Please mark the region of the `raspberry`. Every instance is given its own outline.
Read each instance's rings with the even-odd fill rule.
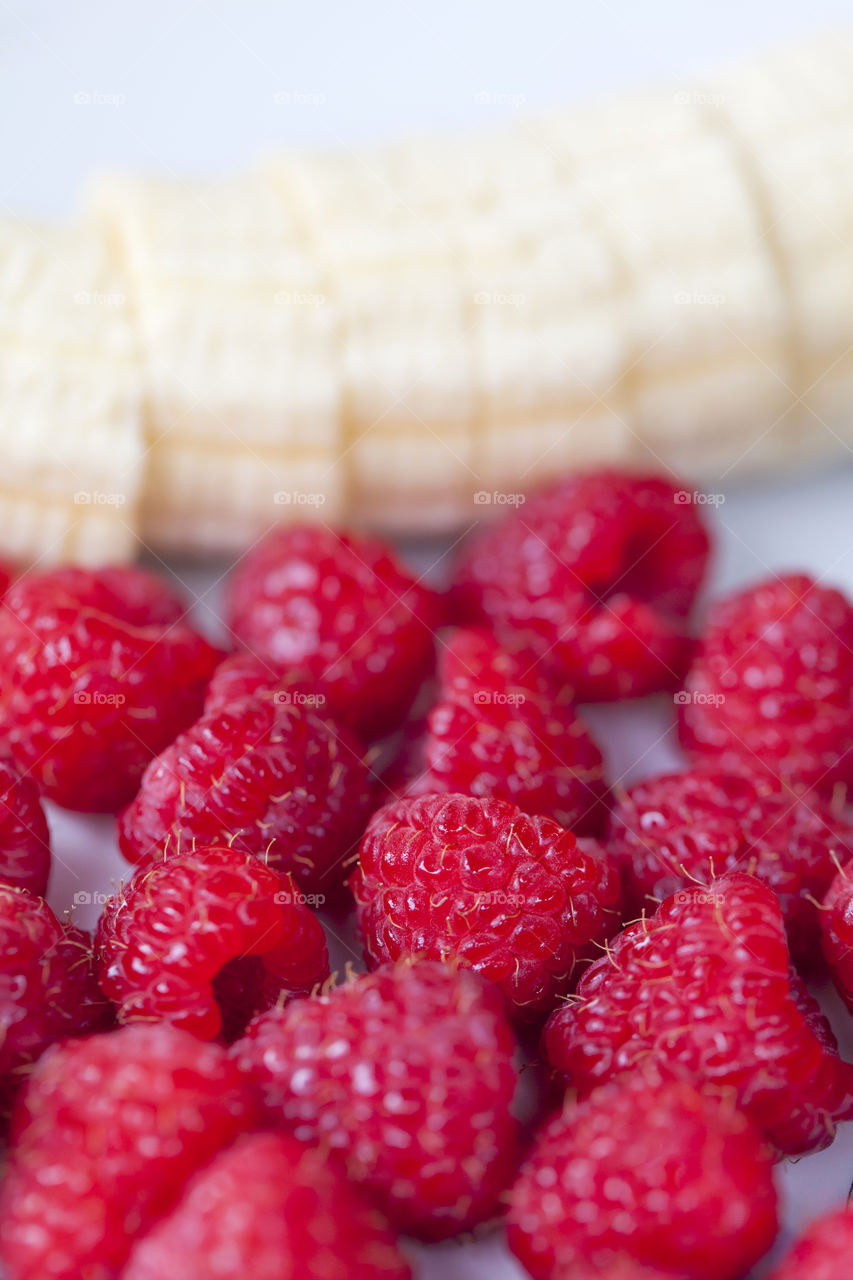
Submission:
[[[121,1280],[161,1280],[167,1276],[202,1276],[207,1280],[232,1280],[241,1275],[257,1280],[282,1280],[286,1277],[315,1276],[327,1280],[411,1280],[411,1272],[384,1220],[319,1152],[284,1135],[261,1134],[242,1137],[192,1178],[178,1206],[136,1246]]]
[[[120,1021],[166,1020],[206,1040],[222,1034],[229,1040],[242,1033],[250,1017],[275,1003],[283,992],[306,992],[329,976],[325,936],[319,921],[304,904],[291,880],[237,849],[217,847],[196,850],[172,858],[141,874],[106,904],[96,940],[101,988],[117,1004]]]
[[[437,662],[437,673],[441,696],[448,697],[457,692],[495,694],[507,696],[520,691],[546,708],[571,706],[571,690],[560,679],[552,679],[535,659],[505,649],[489,631],[482,628],[459,626],[443,635]]]
[[[166,1024],[125,1027],[111,1033],[68,1042],[47,1051],[35,1069],[13,1117],[13,1137],[4,1184],[0,1188],[0,1259],[6,1280],[114,1280],[126,1260],[135,1238],[172,1206],[189,1174],[258,1119],[254,1097],[221,1046],[204,1043]]]
[[[556,706],[555,690],[526,669],[527,664],[502,650],[491,637],[462,628],[448,638],[440,663],[440,696],[428,716],[422,742],[409,748],[411,777],[405,789],[408,794],[459,792],[485,797],[493,796],[515,803],[524,813],[545,815],[581,834],[599,834],[603,824],[607,791],[601,753],[585,725],[570,705]],[[399,766],[392,778],[402,780]]]
[[[512,1059],[515,1044],[498,995],[473,974],[426,962],[383,968],[372,974],[359,976],[323,997],[305,1000],[260,1015],[231,1050],[237,1061],[259,1086],[267,1114],[302,1140],[320,1144],[345,1160],[350,1177],[376,1195],[391,1220],[403,1231],[434,1240],[473,1227],[495,1211],[497,1198],[510,1176],[517,1132],[510,1111],[516,1080]]]
[[[217,667],[208,686],[204,706],[205,715],[225,710],[248,697],[282,703],[296,700],[291,696],[285,696],[286,682],[281,673],[271,668],[269,664],[249,653],[239,652],[230,655]],[[305,700],[311,695],[304,694]],[[318,700],[323,695],[315,695]],[[305,701],[302,705],[312,705]]]
[[[812,1223],[794,1245],[781,1265],[768,1276],[767,1280],[850,1280],[850,1259],[853,1252],[853,1213],[846,1207],[821,1218]]]
[[[95,570],[76,566],[65,566],[41,573],[30,573],[15,583],[25,586],[25,597],[35,611],[37,599],[45,611],[68,603],[75,604],[123,621],[135,627],[160,626],[166,627],[181,620],[186,612],[186,604],[180,595],[161,577],[136,566],[108,565]]]
[[[612,812],[608,850],[619,864],[632,916],[681,888],[737,868],[755,875],[773,888],[781,903],[793,956],[802,967],[812,967],[820,953],[820,930],[816,902],[822,898],[835,873],[838,857],[853,858],[853,827],[818,800],[782,793],[770,774],[732,773],[709,764],[680,774],[669,775],[641,782],[619,797]]]
[[[838,991],[848,1008],[853,1012],[853,862],[847,862],[834,878],[826,894],[820,916],[823,953]]]
[[[229,625],[242,646],[270,666],[282,670],[285,684],[324,695],[326,713],[347,723],[368,739],[382,735],[401,721],[433,662],[433,630],[440,622],[438,599],[396,562],[388,548],[378,541],[346,535],[319,526],[291,526],[274,530],[246,556],[229,581],[226,606]]]
[[[93,973],[90,940],[80,929],[62,926],[46,903],[24,889],[0,885],[0,1099],[0,1112],[5,1113],[28,1071],[45,1048],[60,1039],[100,1027],[109,1020],[109,1007],[98,989]]]
[[[498,983],[516,1016],[533,1019],[550,1010],[570,988],[577,962],[619,927],[620,887],[618,873],[587,843],[578,846],[574,836],[547,817],[528,816],[507,801],[456,795],[431,795],[399,800],[376,813],[361,844],[360,863],[351,883],[357,904],[358,922],[370,964],[413,954],[440,960],[451,957]]]
[[[142,570],[123,568],[97,571],[66,569],[25,575],[10,588],[0,609],[0,725],[14,754],[50,799],[70,809],[114,812],[132,797],[147,763],[200,713],[206,684],[219,656],[216,650],[179,618],[183,607],[166,586]]]
[[[372,806],[371,783],[360,745],[345,731],[317,717],[303,707],[248,699],[203,717],[165,749],[147,768],[138,795],[119,817],[119,846],[129,861],[145,865],[191,846],[226,844],[263,858],[273,867],[291,873],[302,889],[329,894],[341,886],[344,860],[355,851]]]
[[[599,700],[641,695],[677,685],[689,655],[686,619],[706,568],[710,541],[694,506],[678,502],[679,494],[668,481],[654,476],[634,477],[609,470],[566,478],[541,491],[510,516],[474,536],[463,549],[456,571],[455,600],[463,620],[490,623],[506,646],[528,650],[561,673],[582,700]]]
[[[27,775],[21,774],[11,761],[0,757],[0,883],[23,888],[38,896],[43,896],[47,888],[51,863],[49,830],[35,782]]]
[[[645,1079],[642,1073],[609,1083],[581,1102],[571,1104],[542,1131],[510,1194],[508,1229],[510,1247],[535,1280],[549,1280],[563,1270],[574,1277],[573,1262],[623,1254],[670,1274],[674,1272],[694,1280],[738,1280],[771,1245],[777,1227],[771,1153],[746,1117],[729,1101],[704,1096],[685,1081],[663,1083]]]
[[[703,887],[682,890],[664,902],[652,918],[630,925],[611,943],[609,954],[588,968],[578,985],[576,1001],[552,1015],[543,1038],[548,1060],[582,1092],[640,1063],[653,1063],[666,1075],[679,1075],[718,1091],[734,1090],[746,1112],[782,1153],[793,1155],[819,1149],[832,1142],[837,1120],[853,1117],[853,1068],[838,1057],[832,1032],[790,965],[781,908],[772,890],[750,875],[732,872]]]
[[[830,795],[837,784],[853,783],[853,608],[839,591],[816,585],[808,576],[793,574],[768,580],[718,602],[710,612],[707,631],[697,650],[678,711],[681,742],[689,752],[716,757],[723,765],[740,760],[772,770],[785,783],[816,788]]]
[[[10,585],[15,579],[17,574],[11,563],[5,560],[0,560],[0,600],[5,595]]]
[[[685,1276],[649,1268],[622,1254],[608,1254],[601,1254],[595,1261],[588,1259],[573,1261],[567,1270],[558,1267],[551,1274],[551,1280],[686,1280]]]

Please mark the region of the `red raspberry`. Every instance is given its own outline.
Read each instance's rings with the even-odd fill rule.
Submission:
[[[490,636],[462,628],[450,636],[440,662],[440,696],[427,717],[426,731],[418,748],[409,749],[411,777],[405,791],[409,794],[456,792],[485,797],[494,796],[515,803],[524,813],[545,815],[581,834],[599,834],[603,824],[607,791],[601,752],[571,704],[556,706],[555,691],[516,656],[505,653]],[[399,766],[392,776],[401,781]],[[419,754],[420,768],[414,763]]]
[[[489,622],[506,645],[531,651],[559,670],[582,701],[641,695],[677,685],[689,654],[686,619],[706,566],[710,542],[693,504],[679,502],[679,494],[667,480],[655,476],[635,477],[611,471],[569,476],[540,492],[510,516],[477,534],[463,549],[456,576],[456,600],[464,620]]]
[[[17,572],[9,561],[5,560],[0,560],[0,600],[5,595],[10,585],[17,578]]]
[[[622,1254],[603,1254],[595,1260],[585,1259],[573,1261],[566,1270],[558,1266],[551,1274],[551,1280],[687,1280],[683,1275],[675,1275],[672,1271],[663,1272],[655,1268],[649,1268]]]
[[[138,795],[119,817],[119,844],[127,860],[145,865],[191,846],[226,844],[258,856],[277,869],[291,873],[302,889],[329,895],[342,883],[345,860],[356,848],[372,806],[371,782],[360,745],[346,731],[318,718],[303,707],[249,699],[202,718],[161,753],[147,768]]]
[[[229,626],[242,645],[265,663],[286,673],[285,683],[326,697],[325,712],[353,726],[368,739],[382,735],[401,721],[433,662],[433,630],[440,621],[437,598],[396,562],[388,548],[379,541],[347,535],[317,526],[291,526],[274,530],[250,552],[231,577],[226,598]]]
[[[136,1246],[121,1280],[160,1280],[169,1276],[203,1277],[207,1280],[234,1280],[242,1276],[257,1280],[284,1280],[288,1277],[315,1276],[327,1280],[411,1280],[411,1271],[383,1218],[321,1153],[281,1134],[259,1134],[242,1137],[192,1178],[178,1206]]]
[[[771,1246],[777,1226],[771,1155],[758,1132],[732,1102],[704,1096],[685,1081],[654,1083],[641,1074],[612,1082],[581,1102],[570,1104],[542,1131],[510,1194],[509,1245],[534,1280],[549,1280],[566,1268],[565,1274],[574,1275],[573,1262],[624,1253],[669,1275],[674,1272],[694,1280],[737,1280]]]
[[[181,620],[186,613],[187,606],[180,594],[163,578],[137,566],[110,565],[95,569],[73,566],[64,566],[40,573],[29,573],[15,582],[25,585],[25,598],[35,608],[37,598],[45,611],[72,603],[121,620],[135,627],[160,626],[166,627]]]
[[[204,714],[207,715],[229,709],[236,703],[244,700],[248,697],[284,704],[294,701],[301,701],[306,706],[313,705],[306,700],[311,696],[316,700],[314,704],[322,709],[323,695],[301,694],[299,698],[281,696],[285,693],[286,683],[280,672],[271,668],[269,664],[249,653],[239,652],[230,655],[217,667],[212,677],[205,697]]]
[[[510,1108],[516,1084],[513,1036],[497,994],[473,974],[427,962],[384,967],[373,974],[359,976],[322,998],[312,998],[261,1014],[231,1052],[260,1088],[267,1113],[302,1140],[320,1144],[344,1158],[351,1178],[375,1194],[393,1222],[408,1233],[435,1240],[472,1227],[492,1214],[512,1169],[516,1131]]]
[[[0,757],[0,882],[26,889],[39,897],[45,894],[49,877],[51,862],[49,830],[36,783],[28,775],[20,773],[11,761]]]
[[[543,1040],[548,1060],[583,1092],[621,1072],[646,1063],[714,1089],[735,1091],[744,1109],[783,1154],[799,1154],[825,1147],[833,1140],[837,1120],[853,1117],[853,1068],[839,1059],[830,1028],[790,966],[781,908],[772,890],[753,877],[733,871],[708,886],[682,890],[664,902],[653,917],[628,926],[611,945],[608,954],[589,968],[578,985],[576,1001],[553,1014]]]
[[[14,754],[50,798],[70,809],[114,812],[132,796],[147,763],[200,713],[205,687],[219,655],[216,650],[179,618],[183,607],[166,586],[141,570],[126,568],[95,571],[64,569],[21,577],[9,590],[0,609],[0,723]]]
[[[825,897],[820,915],[823,953],[838,991],[848,1008],[853,1012],[853,861],[847,863],[835,876]]]
[[[636,915],[680,888],[696,882],[707,883],[717,875],[735,869],[752,873],[772,887],[781,901],[793,957],[801,966],[811,967],[820,953],[820,930],[816,902],[822,898],[837,868],[839,858],[853,858],[853,827],[819,801],[782,793],[770,774],[731,773],[712,765],[640,782],[621,796],[612,810],[609,851],[619,864],[631,915]]]
[[[359,866],[351,881],[367,957],[372,965],[412,954],[440,960],[450,956],[500,985],[515,1014],[530,1019],[550,1010],[571,987],[575,965],[619,927],[620,886],[618,874],[588,842],[578,846],[574,836],[547,817],[529,816],[503,800],[454,795],[432,795],[401,800],[376,813],[362,841]]]
[[[816,585],[808,576],[793,574],[768,580],[718,602],[710,612],[707,631],[697,651],[678,710],[680,737],[685,748],[699,755],[712,755],[725,764],[744,760],[748,766],[770,768],[785,782],[812,787],[830,795],[837,783],[853,783],[853,607],[840,592]]]
[[[853,1255],[853,1213],[848,1206],[821,1218],[812,1223],[796,1243],[780,1266],[775,1268],[767,1280],[850,1280],[850,1260]]]
[[[330,975],[325,935],[317,918],[302,902],[292,880],[238,849],[214,847],[183,853],[142,873],[107,903],[98,930],[96,946],[101,987],[116,1004],[121,1022],[166,1020],[204,1039],[241,1035],[249,1019],[288,992],[307,992]]]
[[[60,1039],[104,1026],[111,1013],[94,977],[89,937],[75,928],[62,926],[46,903],[24,889],[0,885],[0,1100],[0,1112],[5,1114],[27,1072],[45,1048]]]
[[[37,1065],[13,1117],[13,1139],[5,1180],[0,1189],[0,1259],[6,1280],[115,1280],[137,1236],[172,1206],[189,1174],[258,1119],[254,1097],[221,1046],[203,1043],[166,1024],[132,1026],[49,1049]]]

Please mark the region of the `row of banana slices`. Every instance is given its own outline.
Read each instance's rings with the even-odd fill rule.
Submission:
[[[388,531],[422,533],[464,527],[541,479],[569,468],[602,463],[663,467],[720,487],[732,473],[816,459],[853,444],[853,38],[832,36],[698,82],[532,117],[492,135],[416,140],[359,153],[280,154],[233,181],[203,183],[115,177],[95,184],[75,225],[53,228],[6,220],[0,231],[0,549],[22,560],[113,560],[133,555],[141,542],[159,553],[238,551],[277,520],[297,515],[368,523]]]

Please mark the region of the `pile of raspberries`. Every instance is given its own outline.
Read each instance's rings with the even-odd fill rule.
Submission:
[[[465,539],[442,590],[416,577],[378,540],[317,526],[277,528],[243,557],[227,582],[223,647],[199,634],[174,586],[140,567],[8,572],[0,612],[0,1106],[5,1154],[0,1187],[0,1274],[14,1280],[411,1280],[422,1243],[501,1232],[531,1280],[739,1280],[774,1246],[779,1222],[774,1164],[826,1148],[853,1111],[853,1074],[806,983],[829,974],[853,1011],[853,828],[843,811],[853,780],[853,603],[802,572],[770,577],[692,614],[711,550],[702,507],[665,479],[606,471],[564,479]],[[52,854],[44,803],[114,816],[128,873],[90,936],[45,903]],[[583,705],[641,697],[666,700],[683,754],[682,771],[625,785],[610,774]],[[814,1224],[772,1274],[775,1280],[848,1280],[853,1272],[853,1216],[843,1205]],[[331,974],[327,930],[345,946],[355,928],[365,971]]]

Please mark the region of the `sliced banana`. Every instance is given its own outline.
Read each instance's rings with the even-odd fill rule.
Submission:
[[[89,194],[87,221],[64,229],[0,223],[0,551],[25,559],[114,559],[133,554],[139,538],[157,551],[237,551],[281,519],[355,520],[406,534],[459,528],[563,469],[606,463],[672,469],[712,486],[739,472],[791,465],[853,444],[853,37],[836,33],[694,81],[515,119],[500,128],[363,149],[272,155],[253,172],[221,183],[110,177]],[[476,100],[496,105],[486,88]]]
[[[144,449],[141,424],[142,386],[125,282],[113,269],[103,243],[90,226],[57,227],[6,220],[0,221],[0,435],[3,463],[0,479],[0,522],[2,553],[18,561],[47,565],[68,560],[91,564],[125,560],[135,554]]]
[[[121,252],[136,299],[136,317],[146,385],[147,474],[141,515],[142,537],[159,548],[213,552],[235,548],[279,520],[322,509],[325,518],[336,521],[344,516],[343,493],[335,465],[343,450],[340,371],[335,318],[323,289],[324,279],[298,225],[266,182],[250,178],[227,183],[112,182],[96,191],[93,205]]]

